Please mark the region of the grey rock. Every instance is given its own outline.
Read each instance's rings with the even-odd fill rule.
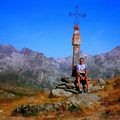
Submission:
[[[61,78],[61,80],[62,82],[71,83],[69,82],[74,83],[76,79],[75,77],[74,77],[65,77]]]
[[[49,111],[54,111],[54,107],[55,109],[54,104],[50,103],[52,104],[46,104],[42,107],[46,110]]]
[[[46,107],[46,103],[43,107],[43,105],[31,105],[27,104],[29,105],[21,105],[21,106],[16,108],[12,113],[12,116],[15,116],[19,114],[26,116],[30,115],[28,116],[33,115],[38,115],[39,112],[42,112],[46,110],[46,111],[50,109],[51,107],[51,103],[50,105]]]
[[[72,93],[64,90],[65,89],[53,89],[52,92],[53,96],[59,96],[68,97],[72,95]]]
[[[101,87],[99,86],[94,86],[91,88],[90,89],[91,92],[96,91],[101,89]]]
[[[62,82],[60,83],[59,83],[55,86],[58,88],[63,88],[63,89],[67,87],[68,88],[75,88],[75,84],[70,82],[71,83]]]
[[[90,89],[93,93],[93,91],[97,91],[103,89],[104,89],[105,86],[101,86],[95,85],[97,86],[94,86]]]
[[[16,115],[20,114],[24,116],[32,116],[37,115],[41,112],[56,111],[60,110],[63,105],[64,105],[65,108],[65,104],[61,102],[62,103],[57,102],[59,103],[51,103],[40,105],[28,105],[30,104],[26,105],[23,105],[19,107],[18,107],[12,112],[12,116],[16,116]]]
[[[95,83],[97,84],[93,86],[89,89],[92,91],[96,91],[98,90],[105,89],[103,88],[107,85],[106,84],[105,80],[101,79],[98,79],[97,83]]]
[[[67,88],[64,90],[72,93],[77,94],[79,93],[77,90],[73,89],[67,89]]]
[[[73,83],[66,83],[67,88],[75,88],[75,84]]]
[[[57,85],[56,88],[63,89],[67,88],[66,87],[66,85]]]
[[[60,82],[55,85],[57,86],[66,85],[66,82],[64,82],[60,81]]]
[[[99,80],[98,78],[98,82],[97,85],[104,86],[106,85],[106,81],[100,78]]]
[[[97,102],[101,100],[101,98],[94,94],[77,94],[79,95],[75,95],[68,98],[68,103],[72,103],[74,105],[80,107],[78,108],[88,107],[89,108],[94,104],[92,103]]]

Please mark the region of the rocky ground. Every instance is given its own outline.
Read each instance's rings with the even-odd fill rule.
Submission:
[[[69,91],[67,91],[62,88],[63,89],[57,88],[59,87],[56,88],[51,92],[48,90],[38,92],[29,96],[27,95],[22,96],[15,99],[14,97],[9,99],[3,99],[3,97],[0,101],[0,120],[120,120],[120,77],[116,77],[116,78],[106,81],[105,83],[102,81],[91,81],[93,86],[91,90],[93,92],[89,93],[76,94]],[[64,90],[62,91],[67,92],[70,94],[69,96],[53,94],[53,91],[57,91],[60,90]],[[62,83],[65,82],[64,80],[62,80]],[[60,83],[57,85],[60,86],[61,81]],[[100,87],[103,85],[104,84],[104,87]],[[70,88],[70,83],[68,84]]]

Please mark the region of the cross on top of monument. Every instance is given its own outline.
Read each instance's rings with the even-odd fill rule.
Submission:
[[[83,17],[87,16],[83,13],[80,13],[79,10],[79,6],[77,4],[75,7],[75,12],[74,13],[72,12],[69,13],[69,16],[75,16],[74,24],[77,25],[79,24],[79,17]]]

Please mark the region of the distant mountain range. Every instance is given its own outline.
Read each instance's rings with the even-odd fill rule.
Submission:
[[[120,46],[118,46],[116,47],[110,51],[102,54],[96,55],[92,56],[94,55],[89,55],[82,52],[81,53],[81,57],[83,57],[84,58],[86,63],[88,67],[89,72],[89,76],[92,78],[96,78],[101,77],[105,79],[108,79],[113,77],[116,76],[120,75]],[[72,58],[71,56],[69,57],[55,59],[62,65],[60,66],[66,70],[66,72],[67,72],[71,70],[71,64]]]
[[[66,76],[66,75],[60,68],[60,64],[53,58],[48,58],[42,53],[38,53],[40,52],[33,51],[27,48],[24,48],[20,51],[19,51],[12,46],[10,45],[0,45],[0,81],[3,82],[8,82],[12,83],[13,81],[16,82],[18,83],[16,84],[31,86],[37,86],[42,88],[51,87],[55,81],[57,81],[62,76]]]
[[[18,85],[29,86],[35,86],[41,88],[50,88],[63,76],[70,76],[71,74],[71,65],[72,57],[56,58],[58,59],[52,58],[48,58],[42,53],[37,52],[27,48],[24,48],[20,51],[14,48],[13,46],[9,45],[0,45],[0,82],[8,82],[12,84],[13,81],[17,83]],[[118,46],[110,51],[103,54],[97,55],[94,56],[85,54],[82,51],[81,53],[81,57],[82,55],[85,59],[89,69],[89,76],[93,78],[100,77],[106,78],[110,78],[114,76],[120,75],[120,46]]]

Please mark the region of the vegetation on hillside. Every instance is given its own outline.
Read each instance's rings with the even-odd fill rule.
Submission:
[[[12,120],[16,119],[17,120],[50,120],[48,119],[55,120],[85,120],[89,119],[98,120],[119,120],[120,116],[120,77],[117,77],[110,80],[107,80],[107,84],[105,88],[102,90],[100,90],[93,93],[97,95],[98,95],[103,99],[97,104],[93,105],[94,107],[90,109],[81,109],[81,111],[79,113],[77,110],[73,112],[74,106],[68,111],[67,112],[64,108],[60,110],[62,111],[56,112],[51,112],[53,111],[46,113],[40,113],[36,116],[22,117],[24,116],[11,116],[11,114],[16,107],[22,105],[27,104],[38,105],[36,104],[50,103],[62,101],[64,101],[67,99],[64,97],[55,97],[49,98],[49,91],[33,91],[32,89],[16,87],[14,85],[4,86],[0,85],[0,95],[2,92],[6,92],[16,94],[22,94],[24,95],[16,99],[15,98],[7,99],[6,100],[2,98],[0,101],[0,118],[3,120],[9,119]],[[96,82],[94,81],[93,81],[94,83]],[[89,92],[88,94],[90,94]]]

